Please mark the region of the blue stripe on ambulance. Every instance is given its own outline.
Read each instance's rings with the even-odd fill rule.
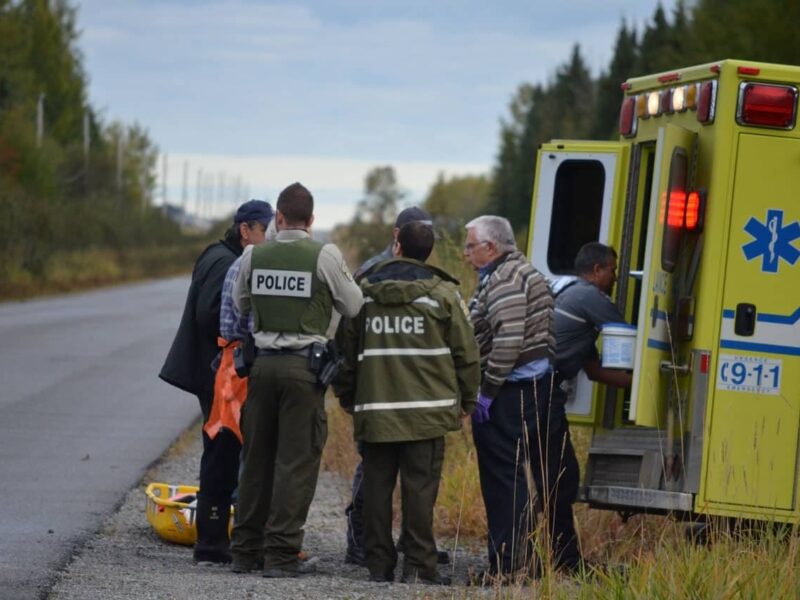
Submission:
[[[720,342],[720,348],[743,350],[762,353],[800,356],[800,347],[797,343],[800,338],[800,308],[797,308],[794,312],[788,315],[784,315],[765,313],[758,313],[756,319],[757,324],[754,335],[745,337],[736,335],[733,330],[735,311],[731,309],[725,309],[722,313],[722,334]]]

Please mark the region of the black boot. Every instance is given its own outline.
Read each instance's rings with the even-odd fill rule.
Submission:
[[[197,541],[194,547],[193,559],[197,563],[204,563],[225,564],[231,562],[229,534],[230,499],[213,499],[198,495],[196,514]]]

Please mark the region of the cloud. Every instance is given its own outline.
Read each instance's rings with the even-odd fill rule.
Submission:
[[[394,164],[402,182],[422,197],[440,165],[468,166],[465,172],[488,171],[498,147],[499,121],[519,83],[546,82],[569,57],[571,48],[577,41],[595,74],[607,65],[622,17],[637,26],[652,14],[658,0],[563,0],[556,2],[517,0],[489,3],[484,0],[410,0],[379,2],[372,0],[300,0],[292,2],[183,0],[82,0],[79,16],[92,102],[110,118],[142,122],[157,145],[175,161],[182,155],[191,159],[193,173],[202,162],[209,173],[227,173],[252,182],[253,192],[272,193],[291,177],[309,181],[312,188],[351,198],[359,197],[364,174],[375,164]],[[179,176],[180,168],[171,168],[170,181]]]

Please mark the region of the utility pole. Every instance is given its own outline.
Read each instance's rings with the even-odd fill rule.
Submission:
[[[116,175],[116,185],[120,200],[122,197],[122,181],[124,154],[124,147],[125,143],[124,136],[124,131],[120,126],[117,142],[117,156],[116,160],[117,164]]]
[[[163,166],[162,173],[163,171],[162,192],[162,205],[166,207],[168,200],[167,184],[168,174],[168,160],[167,153],[163,153]]]
[[[40,148],[42,144],[44,129],[44,108],[43,104],[45,97],[45,92],[40,92],[38,97],[37,106],[37,121],[36,123],[37,127],[36,131],[37,133],[36,140],[37,148]]]
[[[142,213],[145,213],[149,203],[148,171],[146,164],[141,166],[139,177],[140,177],[140,184],[142,203],[141,207]]]
[[[195,197],[196,206],[195,210],[198,218],[202,217],[202,203],[203,195],[202,197],[203,183],[203,171],[201,167],[197,172],[196,180]]]
[[[215,207],[214,214],[216,218],[219,214],[219,210],[221,206],[224,207],[225,203],[225,176],[223,172],[218,172],[217,200]]]
[[[210,220],[213,202],[214,192],[214,178],[213,174],[207,174],[205,180],[205,196],[204,215],[207,220]]]
[[[89,162],[90,144],[90,115],[88,107],[86,107],[83,118],[83,143],[84,159],[85,169],[88,169]]]
[[[185,218],[187,209],[188,199],[188,176],[189,166],[188,161],[184,160],[183,167],[183,175],[182,198],[182,211]]]

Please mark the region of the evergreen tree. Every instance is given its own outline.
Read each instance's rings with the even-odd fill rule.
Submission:
[[[689,26],[694,62],[706,62],[731,58],[795,65],[800,65],[800,45],[798,41],[798,24],[800,20],[800,3],[796,0],[761,0],[754,2],[739,0],[699,0],[694,8]]]
[[[593,139],[615,139],[617,135],[618,120],[621,103],[624,95],[620,85],[630,77],[637,63],[637,47],[635,30],[629,30],[624,20],[618,33],[613,56],[608,70],[601,75],[597,83],[597,100],[592,135]]]
[[[674,61],[672,50],[673,41],[670,27],[663,8],[659,2],[654,12],[652,24],[648,24],[642,36],[638,55],[638,59],[634,75],[638,76],[656,73],[677,67]]]

